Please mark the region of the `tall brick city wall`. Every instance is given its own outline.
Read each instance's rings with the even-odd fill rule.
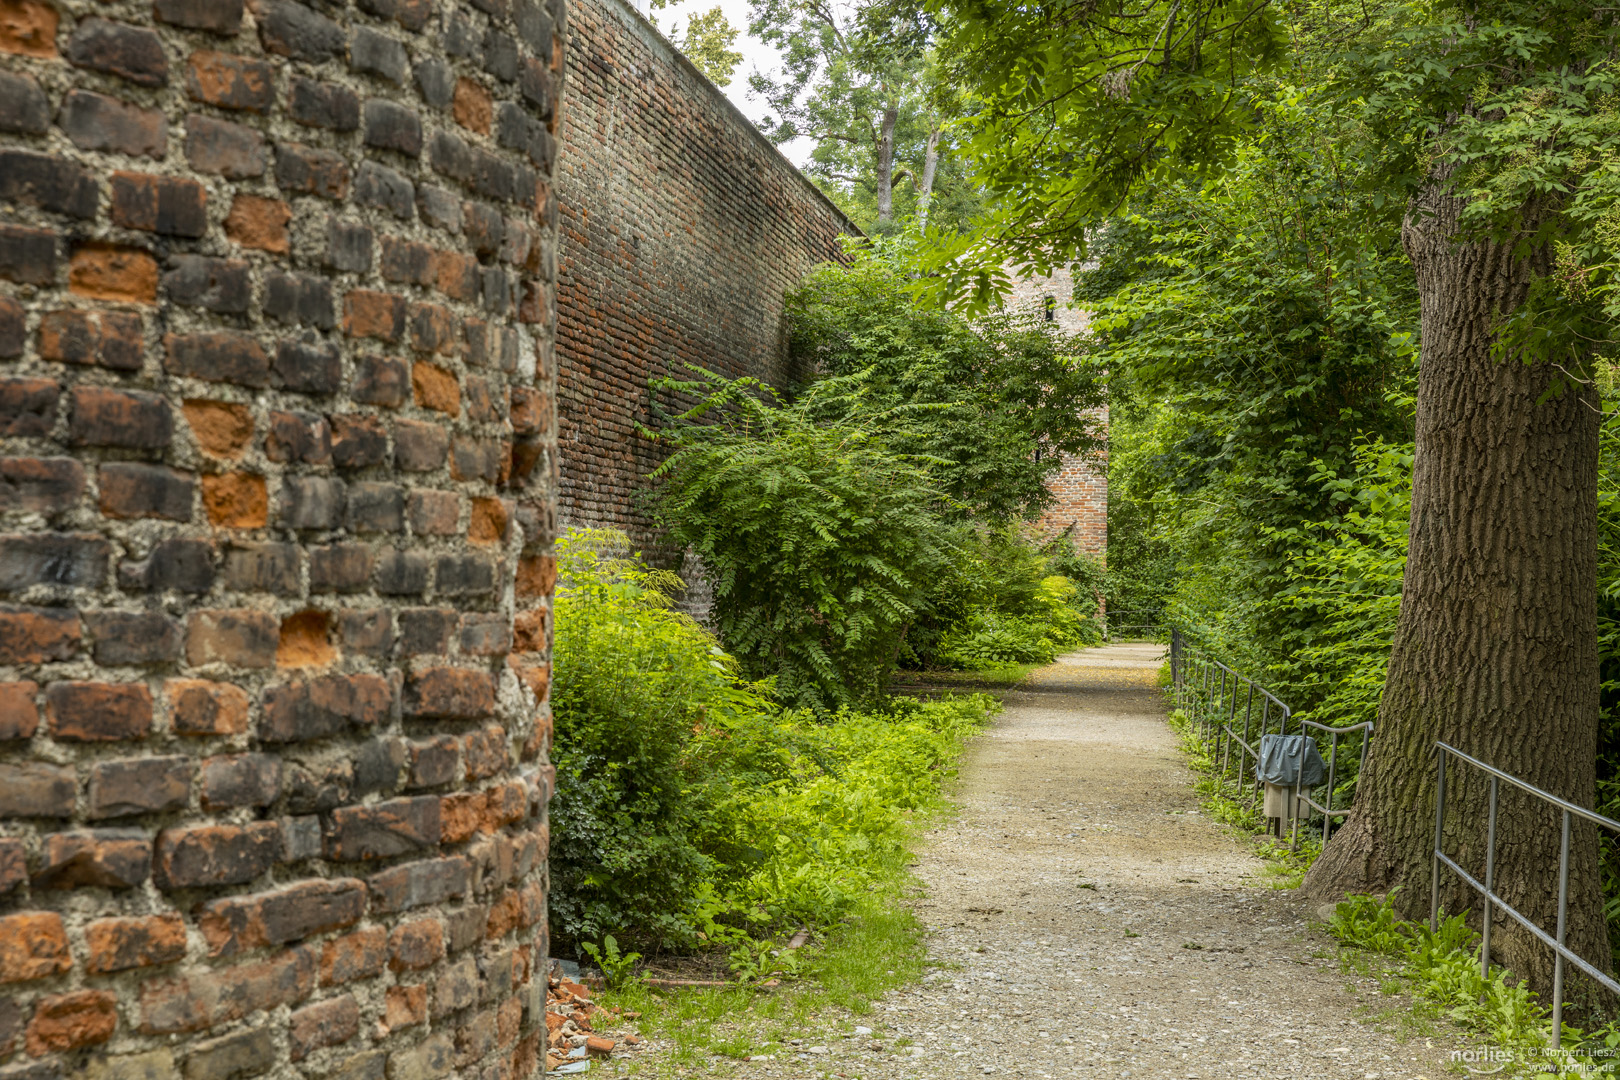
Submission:
[[[559,438],[562,462],[560,513],[564,524],[624,527],[643,545],[650,531],[636,496],[660,458],[657,447],[636,433],[636,424],[650,424],[648,379],[685,373],[689,363],[735,376],[754,375],[781,387],[790,381],[783,321],[783,294],[813,265],[839,257],[838,235],[855,229],[698,71],[623,0],[578,0],[570,6],[565,159],[560,163],[561,259],[559,274]]]
[[[1062,469],[1048,484],[1056,499],[1036,527],[1043,536],[1056,536],[1067,531],[1079,551],[1101,559],[1107,556],[1107,457],[1105,452],[1097,463],[1065,455]],[[1050,276],[1017,278],[1005,302],[1008,307],[1048,313],[1064,332],[1073,334],[1083,332],[1088,324],[1087,312],[1072,306],[1073,280],[1070,269],[1058,268]],[[1108,416],[1106,408],[1098,411],[1097,417],[1106,427]]]
[[[217,1080],[252,1076],[376,1080],[525,1077],[536,1072],[544,980],[550,549],[555,513],[553,131],[562,57],[560,0],[255,0],[0,0],[0,1076],[8,1080]]]

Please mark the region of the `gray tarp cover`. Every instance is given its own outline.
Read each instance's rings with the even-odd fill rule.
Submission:
[[[1303,763],[1303,776],[1299,778],[1300,787],[1312,787],[1322,782],[1325,772],[1325,767],[1314,740],[1302,735],[1267,734],[1262,737],[1256,775],[1263,782],[1285,786],[1293,786]]]

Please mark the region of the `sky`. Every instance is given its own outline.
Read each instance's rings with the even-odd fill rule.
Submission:
[[[748,33],[749,0],[673,0],[666,7],[649,13],[659,29],[668,35],[674,30],[684,32],[689,15],[704,13],[718,4],[730,24],[740,31],[734,49],[745,57],[738,67],[729,86],[722,88],[728,98],[751,120],[757,122],[770,112],[762,100],[749,100],[748,77],[752,70],[771,72],[779,68],[779,56],[776,51]],[[802,138],[780,147],[784,154],[800,168],[805,164],[813,147],[812,140]],[[646,11],[646,0],[630,0],[640,10]]]

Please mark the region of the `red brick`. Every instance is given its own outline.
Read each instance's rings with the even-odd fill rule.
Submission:
[[[435,919],[422,919],[396,926],[389,938],[389,968],[396,972],[425,969],[443,959],[446,955],[441,923]]]
[[[468,780],[481,779],[496,775],[506,768],[508,761],[506,732],[498,726],[492,725],[463,736],[463,753]]]
[[[144,882],[150,874],[151,858],[151,841],[145,834],[135,830],[92,830],[53,834],[45,839],[41,868],[35,879],[36,885],[43,888],[73,888],[90,886],[106,888],[132,888]]]
[[[87,243],[74,248],[69,271],[69,286],[73,293],[95,299],[155,304],[159,273],[155,259],[144,250],[99,243]]]
[[[54,682],[46,690],[47,724],[53,737],[59,740],[90,742],[115,741],[144,738],[151,728],[153,712],[151,691],[143,684],[86,682]]]
[[[390,1030],[395,1030],[423,1023],[427,1020],[427,987],[420,985],[407,986],[392,986],[386,991],[384,1025]]]
[[[252,949],[289,944],[315,934],[352,925],[363,915],[366,905],[366,886],[357,879],[305,881],[286,888],[262,894],[216,899],[203,905],[196,920],[212,956],[229,956]]]
[[[273,104],[275,92],[275,68],[267,62],[237,55],[199,49],[190,55],[187,65],[187,90],[192,98],[227,109],[264,112]]]
[[[471,510],[467,538],[470,542],[478,544],[500,544],[505,542],[507,527],[507,511],[501,499],[489,497],[474,497],[471,501]]]
[[[63,1052],[105,1042],[110,1039],[117,1026],[117,1004],[114,994],[99,990],[83,990],[44,998],[38,1004],[26,1033],[25,1046],[29,1055],[37,1057],[54,1052]]]
[[[254,434],[254,423],[251,413],[245,405],[207,400],[186,400],[182,407],[182,411],[200,447],[207,453],[216,457],[227,458],[238,458]]]
[[[320,963],[320,985],[325,986],[339,985],[358,979],[374,977],[382,972],[387,959],[387,932],[380,928],[369,928],[327,941],[322,948]]]
[[[487,796],[483,791],[458,793],[444,797],[441,803],[441,844],[459,844],[471,839],[486,823]]]
[[[85,968],[88,973],[102,974],[135,968],[163,965],[184,959],[186,951],[186,931],[184,921],[177,913],[153,916],[103,919],[89,923],[85,930],[87,953]]]
[[[534,598],[551,596],[554,590],[557,575],[554,555],[549,555],[525,557],[519,561],[516,577],[516,594],[522,598]]]
[[[57,55],[56,37],[59,16],[55,8],[41,0],[0,0],[0,51],[48,59]]]
[[[246,883],[258,877],[277,861],[281,850],[281,830],[275,822],[255,822],[247,825],[202,825],[162,830],[157,839],[154,876],[160,888],[170,889]]]
[[[198,1031],[285,1004],[296,1003],[309,995],[315,985],[316,955],[311,947],[298,947],[278,954],[264,962],[198,974],[184,979],[161,983],[149,981],[140,986],[141,1032],[150,1034]]]
[[[204,736],[240,734],[246,732],[248,726],[249,698],[246,692],[233,684],[187,679],[171,679],[165,685],[174,732],[181,735]]]
[[[291,207],[284,201],[246,194],[237,194],[224,224],[227,236],[242,246],[263,250],[278,254],[286,254],[290,249],[287,229],[291,216]]]
[[[403,336],[405,328],[406,302],[403,297],[370,290],[356,289],[346,293],[344,300],[345,310],[343,328],[345,334],[352,337],[370,337],[389,342],[397,341]]]
[[[444,413],[453,417],[460,413],[460,391],[455,375],[443,367],[419,361],[412,367],[412,379],[414,400],[419,407]]]
[[[80,624],[77,612],[70,610],[0,606],[0,663],[17,664],[33,664],[70,659],[78,653],[80,642]]]
[[[354,997],[346,995],[305,1007],[291,1015],[289,1029],[290,1060],[296,1062],[306,1058],[312,1051],[325,1047],[340,1045],[353,1039],[359,1032],[359,1009]]]
[[[493,117],[493,98],[489,91],[474,81],[464,77],[458,80],[453,96],[452,113],[457,123],[471,131],[486,135],[490,133]]]
[[[434,254],[434,283],[439,291],[454,299],[466,301],[476,300],[479,292],[479,264],[473,255],[460,252],[440,250]]]
[[[57,913],[25,912],[0,918],[0,983],[11,983],[31,980],[66,971],[72,967],[72,958],[61,917]]]
[[[269,497],[265,476],[247,473],[224,473],[203,476],[202,481],[202,494],[203,504],[210,524],[223,528],[244,529],[258,529],[266,526],[269,514]]]

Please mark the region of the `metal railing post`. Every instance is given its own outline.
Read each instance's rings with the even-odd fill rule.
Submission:
[[[1490,895],[1494,888],[1494,847],[1496,831],[1499,790],[1499,779],[1493,775],[1490,779],[1488,827],[1481,953],[1481,979],[1488,978],[1490,941],[1493,916]]]
[[[1339,734],[1335,731],[1332,737],[1328,766],[1326,806],[1331,811],[1335,789],[1336,765],[1336,758],[1339,741]],[[1324,849],[1328,841],[1331,818],[1331,814],[1324,812],[1322,831],[1322,845]]]
[[[1555,951],[1551,1040],[1554,1051],[1561,1049],[1561,1038],[1565,960],[1561,950],[1565,945],[1567,922],[1567,906],[1571,816],[1567,807],[1562,814],[1562,831],[1559,873],[1557,928],[1556,939],[1559,949]]]
[[[1444,746],[1437,746],[1437,766],[1436,811],[1433,852],[1432,858],[1430,932],[1436,931],[1438,926],[1440,855],[1441,851],[1445,793],[1445,769],[1446,759]]]

